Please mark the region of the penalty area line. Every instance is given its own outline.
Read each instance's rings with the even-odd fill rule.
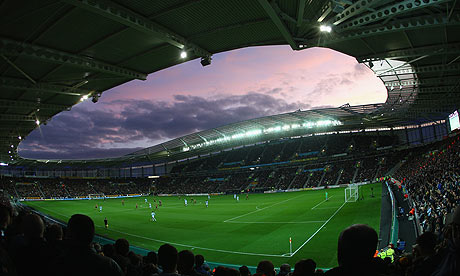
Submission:
[[[332,215],[328,220],[326,220],[324,224],[314,233],[296,250],[293,252],[291,256],[295,255],[295,254],[313,238],[326,224],[340,211],[346,203],[345,201]]]

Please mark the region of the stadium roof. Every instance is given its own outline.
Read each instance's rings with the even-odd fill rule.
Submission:
[[[334,117],[353,123],[361,122],[367,125],[393,125],[424,122],[443,119],[459,106],[460,60],[460,1],[452,0],[360,0],[356,1],[294,0],[273,1],[263,0],[176,0],[160,1],[44,0],[40,1],[4,0],[0,4],[0,161],[10,160],[10,151],[15,154],[21,138],[26,136],[40,124],[46,123],[52,116],[69,109],[83,97],[91,97],[95,102],[103,91],[134,79],[145,79],[148,74],[183,62],[179,57],[180,51],[187,50],[190,59],[201,58],[204,65],[210,62],[212,54],[248,46],[289,44],[294,51],[318,46],[330,48],[352,56],[374,70],[387,86],[388,98],[385,103],[358,107],[344,106],[340,108],[284,114],[257,119],[185,136],[157,146],[166,152],[177,143],[188,144],[225,131],[232,132],[234,128],[251,128],[255,125],[268,125],[276,123],[298,121],[299,117]],[[332,32],[320,32],[320,25],[331,26]]]

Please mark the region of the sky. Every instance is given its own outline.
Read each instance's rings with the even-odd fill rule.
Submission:
[[[188,134],[248,119],[288,112],[326,107],[336,107],[346,104],[355,105],[385,102],[387,95],[383,83],[364,65],[357,62],[354,58],[329,49],[313,48],[295,52],[288,46],[263,46],[240,49],[214,55],[211,65],[202,68],[199,59],[193,60],[150,74],[145,81],[135,80],[103,92],[101,97],[97,103],[87,100],[72,107],[71,111],[64,111],[53,117],[51,121],[31,132],[19,146],[19,154],[26,158],[49,159],[84,159],[117,157]]]

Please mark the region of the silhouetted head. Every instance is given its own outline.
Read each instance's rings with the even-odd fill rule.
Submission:
[[[23,231],[25,237],[28,238],[43,238],[45,228],[44,223],[40,216],[39,216],[35,214],[29,214],[24,217],[22,224],[22,233]]]
[[[193,268],[195,260],[194,254],[189,250],[184,250],[178,253],[177,269],[180,275],[181,274],[187,274],[193,270]]]
[[[129,251],[129,243],[126,239],[122,238],[118,239],[117,239],[114,245],[116,253],[123,256],[127,256],[127,255]]]
[[[314,275],[316,267],[316,263],[311,259],[301,259],[303,260],[299,260],[295,265],[294,271],[292,275],[295,276],[303,276]]]
[[[89,217],[85,215],[81,214],[75,214],[69,219],[67,228],[66,237],[73,242],[80,245],[90,245],[94,237],[95,231],[94,224],[93,220]]]
[[[172,273],[176,271],[176,267],[177,263],[178,253],[176,248],[168,244],[164,244],[159,248],[158,253],[158,259],[159,265],[161,265],[163,269],[164,272],[168,273]]]
[[[375,230],[367,225],[361,224],[356,224],[349,227],[342,231],[339,237],[338,244],[338,251],[337,256],[338,262],[340,266],[345,265],[366,264],[371,262],[373,258],[376,248],[377,248],[378,236]]]
[[[249,276],[251,275],[250,272],[249,268],[246,266],[244,265],[240,267],[239,270],[241,276]]]
[[[255,272],[263,274],[267,276],[273,276],[275,275],[274,266],[271,261],[267,260],[262,260],[264,261],[260,261]]]
[[[204,256],[199,254],[195,256],[195,263],[196,267],[199,267],[203,265],[204,263]]]
[[[52,224],[48,227],[47,228],[45,234],[46,240],[49,242],[53,242],[62,240],[63,236],[63,231],[61,226],[57,224]]]

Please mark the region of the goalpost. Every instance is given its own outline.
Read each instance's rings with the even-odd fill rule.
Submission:
[[[102,193],[98,193],[100,194],[88,194],[88,198],[91,199],[102,199],[106,196]]]
[[[345,202],[354,202],[358,201],[359,197],[359,186],[355,184],[349,184],[347,188],[345,190]]]

